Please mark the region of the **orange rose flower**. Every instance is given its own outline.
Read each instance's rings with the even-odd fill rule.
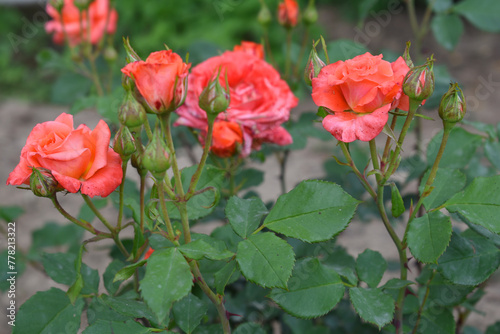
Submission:
[[[236,45],[233,50],[234,51],[239,51],[247,53],[255,56],[261,59],[264,59],[264,49],[262,45],[262,44],[257,43],[248,41],[242,41],[241,45]]]
[[[127,64],[122,70],[123,73],[133,79],[137,88],[147,104],[151,112],[156,113],[160,113],[177,109],[183,102],[186,92],[187,77],[190,65],[183,62],[182,58],[178,54],[174,53],[170,50],[166,50],[151,53],[145,61],[137,61]]]
[[[367,53],[349,60],[336,62],[322,68],[317,78],[313,78],[312,83],[313,91],[311,96],[317,105],[327,108],[334,113],[323,118],[323,127],[337,139],[344,142],[351,142],[355,140],[370,141],[380,133],[388,120],[388,112],[399,104],[404,105],[405,101],[400,101],[403,95],[402,90],[402,81],[409,67],[404,68],[402,59],[392,63],[382,60],[382,55],[376,56]]]
[[[242,145],[243,139],[243,133],[240,127],[237,123],[233,122],[222,121],[218,121],[214,123],[212,143],[211,147],[211,151],[217,156],[225,158],[230,157],[234,155],[236,151],[236,147],[237,143]]]
[[[53,18],[45,24],[45,29],[49,34],[54,33],[53,39],[55,44],[64,44],[66,34],[70,46],[76,46],[82,42],[82,38],[89,41],[93,44],[97,44],[103,37],[105,33],[110,34],[115,33],[118,16],[115,9],[110,8],[109,0],[96,0],[92,2],[87,10],[82,11],[80,21],[80,11],[74,4],[74,0],[64,0],[64,5],[60,14],[51,4],[47,4],[46,9],[47,13]]]
[[[122,162],[120,156],[109,147],[110,139],[110,131],[108,126],[102,119],[94,130],[90,130],[86,125],[82,124],[77,129],[73,129],[73,116],[63,113],[53,121],[45,122],[37,125],[31,132],[21,153],[20,161],[16,168],[10,174],[7,180],[7,185],[14,185],[29,184],[32,168],[45,168],[50,172],[58,183],[58,187],[61,187],[72,193],[80,192],[91,197],[98,196],[106,197],[122,183]]]
[[[298,4],[296,0],[284,0],[284,2],[279,3],[278,8],[278,22],[283,26],[287,28],[295,27],[297,25],[298,21],[299,12],[299,8]]]

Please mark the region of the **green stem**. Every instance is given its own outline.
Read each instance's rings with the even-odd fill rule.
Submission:
[[[285,72],[284,77],[287,81],[289,79],[291,66],[291,50],[292,36],[291,29],[287,29],[286,44],[286,49],[285,68]]]
[[[166,142],[169,149],[171,155],[172,169],[174,175],[175,185],[175,189],[182,199],[184,196],[184,190],[182,186],[181,175],[178,166],[171,132],[170,121],[170,112],[168,112],[163,114],[159,115],[160,123],[163,132],[165,136]]]
[[[148,140],[152,141],[151,140],[153,137],[153,135],[150,124],[149,125],[149,121],[147,118],[146,121],[144,123],[144,128],[146,132],[148,139]]]
[[[124,190],[125,186],[126,172],[128,164],[128,158],[126,162],[125,159],[122,163],[122,170],[123,172],[122,181],[119,188],[119,205],[117,222],[116,229],[118,231],[120,231],[123,217],[124,201]]]
[[[164,191],[165,185],[163,181],[159,181],[157,182],[158,188],[158,192],[160,204],[162,215],[166,225],[168,234],[170,241],[174,242],[177,246],[179,244],[175,238],[175,234],[171,223],[166,205],[164,194]]]
[[[191,179],[190,185],[188,190],[186,194],[186,201],[192,196],[196,189],[196,187],[204,167],[211,147],[213,133],[213,129],[215,118],[211,121],[209,117],[208,121],[208,125],[207,134],[205,140],[202,156],[195,172]]]
[[[279,177],[281,189],[281,194],[285,194],[287,190],[286,187],[286,179],[285,175],[286,171],[286,163],[288,159],[289,154],[290,150],[284,150],[282,156],[279,156],[279,152],[277,155],[280,167],[280,173]]]
[[[145,211],[145,200],[146,180],[146,175],[141,175],[140,178],[140,227],[141,233],[144,233]]]
[[[370,152],[371,154],[372,163],[374,170],[375,171],[380,171],[380,166],[377,152],[375,139],[373,139],[369,141]],[[375,173],[375,174],[377,182],[378,185],[381,186],[380,184],[381,176],[378,172]]]
[[[382,171],[384,171],[386,166],[387,160],[389,156],[392,138],[389,136],[388,135],[384,149],[383,155],[381,160],[382,166]],[[393,132],[397,123],[397,115],[393,115],[393,116],[390,127]]]
[[[415,325],[413,329],[412,334],[416,334],[417,332],[418,327],[421,320],[422,312],[425,305],[427,301],[429,295],[430,289],[430,284],[433,279],[435,275],[436,271],[434,270],[426,285],[426,289],[424,297],[418,311],[417,315],[417,319]]]
[[[102,223],[107,227],[110,232],[114,235],[116,232],[115,228],[106,220],[95,206],[93,202],[91,200],[88,195],[82,194],[81,194],[84,200],[89,207]]]
[[[344,155],[349,165],[360,181],[364,187],[372,197],[374,199],[378,198],[375,192],[364,176],[359,171],[355,165],[353,160],[347,148],[346,143],[339,141],[339,143],[342,149]]]
[[[95,63],[95,59],[92,57],[90,57],[88,58],[91,69],[91,73],[92,79],[96,88],[97,92],[99,96],[104,96],[104,91],[102,87],[97,69]]]

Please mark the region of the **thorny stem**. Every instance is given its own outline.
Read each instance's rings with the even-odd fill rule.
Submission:
[[[339,141],[339,143],[342,149],[344,155],[348,162],[348,164],[361,182],[364,187],[372,197],[374,199],[378,198],[375,192],[364,176],[359,171],[355,165],[353,160],[345,143]]]
[[[126,173],[128,162],[128,158],[126,162],[125,159],[122,163],[122,170],[123,172],[122,181],[119,187],[119,205],[117,222],[116,227],[117,230],[120,231],[123,217],[124,201],[123,202],[126,174]]]
[[[418,329],[419,324],[421,319],[423,309],[427,301],[430,290],[430,285],[435,275],[436,271],[434,270],[426,285],[426,289],[424,297],[418,311],[417,315],[417,319],[415,325],[413,329],[412,334],[416,334]]]
[[[100,212],[95,206],[93,202],[91,200],[88,195],[82,194],[81,194],[83,198],[87,205],[98,218],[108,229],[112,234],[113,234],[117,233],[115,229]]]
[[[167,146],[169,149],[171,156],[172,170],[174,175],[175,185],[178,195],[182,198],[184,198],[184,190],[182,184],[180,172],[178,166],[171,132],[170,121],[170,116],[171,112],[167,112],[159,116],[160,120],[161,127],[166,139]]]
[[[160,207],[165,224],[167,228],[168,236],[171,242],[178,243],[175,239],[175,235],[173,229],[169,216],[167,209],[164,195],[164,191],[165,185],[163,181],[164,180],[158,180],[157,184],[158,186],[158,193],[159,197]]]
[[[277,152],[277,156],[280,166],[280,173],[279,177],[281,188],[281,194],[285,194],[287,190],[286,187],[286,176],[285,178],[286,170],[286,163],[288,159],[290,151],[288,150],[284,150],[282,156],[280,156]]]

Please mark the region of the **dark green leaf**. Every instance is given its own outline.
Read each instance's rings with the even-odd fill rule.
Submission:
[[[141,293],[144,299],[153,312],[157,315],[159,323],[162,323],[170,309],[173,302],[181,299],[189,293],[193,284],[191,271],[189,265],[178,249],[172,248],[155,250],[148,260],[145,277],[140,283],[140,287]]]
[[[415,284],[414,282],[407,280],[402,280],[397,278],[393,278],[389,280],[384,284],[384,285],[379,288],[384,289],[394,289],[398,290],[409,285]]]
[[[90,109],[95,107],[97,103],[97,97],[92,95],[90,96],[83,96],[77,99],[73,104],[70,109],[69,113],[73,115],[75,115],[81,111],[86,109]]]
[[[240,242],[238,246],[236,259],[243,274],[247,279],[264,287],[279,287],[286,288],[288,280],[292,272],[294,261],[294,254],[291,246],[285,241],[272,233],[268,232],[250,236],[249,238]]]
[[[78,74],[70,71],[66,71],[60,75],[52,87],[52,102],[58,104],[64,104],[68,105],[73,103],[80,98],[88,95],[91,86],[91,82],[89,79]]]
[[[432,4],[433,8],[432,6],[433,11],[437,12],[439,12],[437,13],[446,11],[449,9],[453,6],[453,0],[427,0],[428,5],[429,4]]]
[[[455,323],[454,318],[450,310],[445,308],[439,308],[435,307],[437,308],[432,308],[425,311],[422,314],[421,320],[418,328],[417,333],[422,334],[455,334]]]
[[[431,22],[431,28],[435,38],[443,47],[450,51],[452,51],[457,45],[464,30],[463,24],[460,18],[457,14],[439,14],[434,16]]]
[[[378,0],[362,0],[358,2],[358,11],[359,15],[358,22],[363,22],[368,15],[370,10],[377,4]]]
[[[235,182],[238,186],[240,191],[248,188],[260,185],[264,180],[264,172],[253,168],[249,168],[240,171],[235,177]]]
[[[201,320],[204,316],[208,309],[208,305],[197,297],[192,294],[188,294],[188,295],[174,304],[172,309],[174,318],[176,322],[181,329],[189,334],[199,325]]]
[[[338,39],[334,41],[327,44],[327,48],[330,61],[330,64],[340,60],[345,61],[343,60],[351,59],[356,56],[368,52],[365,46],[361,44],[348,39]]]
[[[185,256],[192,259],[199,260],[204,257],[208,259],[217,260],[222,260],[234,256],[234,253],[227,250],[220,250],[213,247],[205,241],[201,240],[196,240],[186,244],[182,245],[179,249]]]
[[[214,278],[215,280],[216,292],[221,295],[224,295],[224,290],[227,285],[235,281],[239,277],[240,273],[237,267],[236,261],[231,261],[214,274]]]
[[[500,333],[500,321],[497,321],[496,323],[488,327],[485,333],[486,334],[496,334]]]
[[[487,141],[484,148],[485,150],[485,154],[486,156],[492,164],[497,170],[500,170],[500,153],[499,155],[500,149],[500,142],[491,142]]]
[[[87,308],[86,312],[86,316],[87,320],[90,325],[102,320],[107,321],[116,321],[123,322],[131,318],[131,317],[118,312],[114,309],[104,303],[103,299],[99,297],[93,297],[91,301]]]
[[[115,311],[121,314],[129,317],[138,318],[145,318],[151,321],[155,321],[155,316],[145,303],[134,299],[130,299],[122,297],[111,297],[107,295],[102,295],[101,299],[103,303]]]
[[[266,334],[266,333],[262,328],[261,326],[255,323],[245,323],[240,325],[239,325],[234,332],[234,334]]]
[[[80,327],[80,321],[83,308],[85,303],[82,299],[77,299],[73,306],[65,292],[56,288],[51,288],[50,290],[38,292],[28,300],[20,307],[16,317],[15,325],[12,329],[14,334],[38,333],[42,334],[63,333],[77,333]]]
[[[464,16],[474,25],[480,29],[491,32],[500,32],[500,20],[498,20],[498,14],[500,11],[500,3],[496,0],[464,0],[457,4],[453,9],[456,12]]]
[[[439,272],[436,272],[434,277],[429,285],[429,292],[427,305],[428,307],[443,306],[441,307],[455,306],[461,303],[466,299],[468,294],[472,292],[474,288],[473,286],[468,286],[452,284],[449,280],[445,279]]]
[[[79,245],[84,233],[83,229],[73,224],[65,225],[60,225],[52,222],[46,224],[41,228],[34,231],[32,235],[32,239],[33,241],[30,250],[30,258],[38,260],[40,256],[42,248],[66,245],[70,246],[69,252],[77,252],[78,250],[77,244]]]
[[[134,274],[136,269],[142,266],[148,261],[144,260],[143,260],[136,263],[126,266],[119,270],[115,275],[112,282],[114,283],[120,281],[125,280],[129,278]]]
[[[358,275],[359,279],[367,283],[369,287],[374,288],[378,285],[384,273],[387,268],[387,262],[379,252],[367,249],[359,255],[356,262],[356,271]]]
[[[407,242],[413,256],[419,261],[425,263],[436,263],[439,257],[442,255],[449,243],[452,231],[451,221],[449,217],[438,211],[434,211],[416,219],[412,220],[408,228],[407,237]]]
[[[117,291],[121,283],[121,282],[117,281],[119,282],[114,281],[115,276],[121,268],[122,269],[125,265],[126,264],[119,260],[113,260],[108,266],[105,271],[103,275],[103,280],[104,286],[108,292],[112,295],[114,295]]]
[[[259,198],[241,199],[233,195],[228,201],[225,210],[226,215],[232,227],[236,234],[243,238],[247,238],[252,233],[256,230],[260,223],[263,216],[268,213],[267,209],[263,202]]]
[[[358,278],[356,275],[356,261],[344,248],[340,246],[336,246],[335,248],[331,249],[326,248],[323,253],[321,249],[317,252],[319,253],[320,259],[325,265],[329,266],[335,270],[339,275],[343,277],[351,284],[356,286],[358,283]],[[324,257],[320,255],[325,254]],[[319,247],[320,243],[317,247]]]
[[[295,188],[288,193],[280,196],[264,222],[264,226],[276,232],[281,233],[289,237],[296,238],[308,242],[313,242],[324,241],[330,239],[345,229],[352,218],[359,202],[348,194],[338,185],[328,182],[312,180],[302,182]]]
[[[131,320],[124,322],[111,321],[107,321],[100,319],[86,329],[82,334],[98,334],[109,333],[132,334],[142,334],[153,333],[150,329],[144,327],[135,321]]]
[[[500,233],[500,208],[500,196],[498,196],[498,190],[500,186],[500,175],[490,177],[481,177],[477,178],[463,191],[457,194],[447,201],[444,205],[448,211],[458,213],[474,224],[480,225],[496,233]]]
[[[392,205],[391,210],[392,216],[396,218],[400,216],[405,212],[405,208],[403,200],[399,191],[397,187],[393,182],[391,185],[391,203]]]
[[[350,299],[356,311],[363,320],[375,324],[380,328],[392,320],[395,308],[393,298],[386,294],[379,288],[373,289],[351,288],[349,292]]]
[[[0,206],[0,219],[2,219],[7,223],[16,221],[19,216],[24,213],[24,209],[22,207],[18,206]]]
[[[280,289],[273,289],[269,297],[287,312],[294,316],[301,318],[310,318],[322,316],[334,308],[344,294],[345,288],[338,274],[332,269],[321,264],[315,257],[297,261],[297,263],[288,284],[288,290]]]
[[[427,210],[438,207],[441,205],[452,196],[462,190],[466,183],[466,176],[459,169],[453,169],[439,168],[437,172],[435,180],[432,186],[434,188],[430,194],[424,199],[423,204]],[[430,168],[424,175],[421,181],[419,188],[420,195],[421,197],[430,172]]]

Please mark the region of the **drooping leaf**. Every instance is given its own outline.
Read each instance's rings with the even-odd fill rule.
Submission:
[[[295,188],[288,193],[279,197],[276,203],[265,220],[263,225],[276,232],[281,233],[289,237],[296,238],[308,242],[315,242],[324,241],[330,239],[345,229],[352,218],[359,202],[346,193],[341,187],[335,184],[328,182],[312,180],[302,182]]]
[[[197,297],[192,294],[188,294],[187,296],[173,304],[173,316],[176,322],[182,330],[189,334],[199,325],[201,320],[206,313],[208,309],[208,305],[203,301]]]
[[[359,254],[356,263],[356,269],[359,279],[367,283],[370,288],[376,288],[381,280],[384,273],[387,268],[387,263],[383,256],[377,251],[366,249],[363,253]]]
[[[257,198],[241,199],[233,195],[228,201],[225,210],[226,215],[232,227],[236,234],[243,238],[246,238],[257,229],[263,216],[268,213],[267,209],[261,199]]]
[[[392,320],[395,308],[394,301],[392,297],[382,292],[380,288],[371,289],[355,288],[351,288],[349,292],[350,299],[356,311],[363,320],[375,324],[380,328]]]

